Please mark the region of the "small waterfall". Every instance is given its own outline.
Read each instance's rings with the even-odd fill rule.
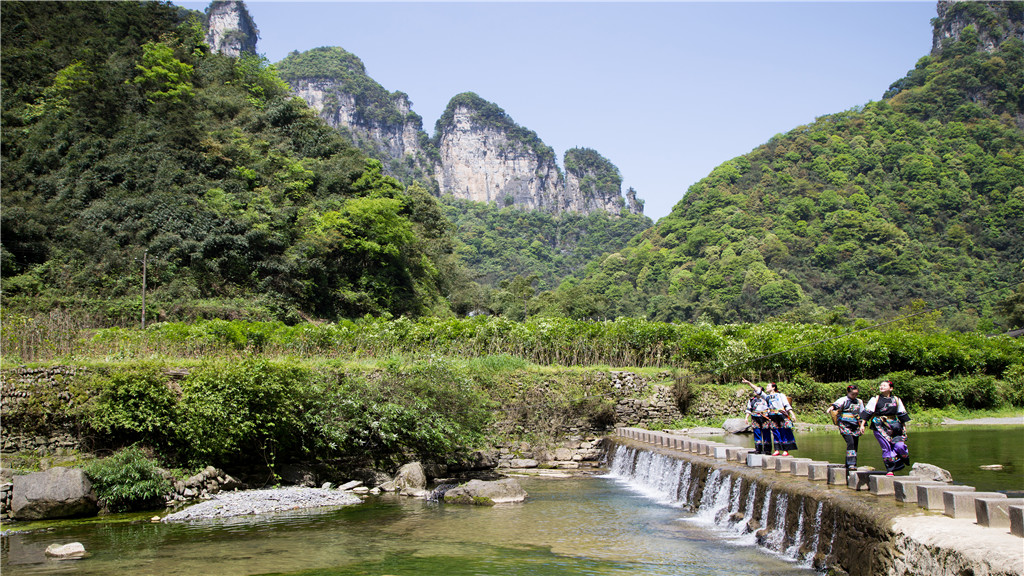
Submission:
[[[748,495],[746,505],[745,515],[742,521],[742,527],[745,531],[749,522],[753,517],[757,484],[750,481],[748,489]]]
[[[691,483],[692,467],[693,469],[691,462],[686,462],[684,470],[680,482],[677,488],[676,497],[676,502],[683,504],[688,504],[687,495]]]
[[[816,510],[814,523],[812,527],[813,531],[813,537],[806,556],[804,565],[809,568],[813,566],[814,559],[817,553],[820,542],[821,528],[821,521],[823,513],[823,502],[819,501]]]
[[[651,499],[672,506],[688,506],[695,512],[694,519],[702,523],[710,524],[735,536],[728,538],[739,545],[759,545],[810,568],[821,545],[822,520],[824,513],[823,503],[818,501],[812,525],[810,515],[805,512],[806,503],[802,497],[794,503],[799,505],[795,532],[787,538],[787,519],[790,495],[782,491],[775,493],[767,486],[758,506],[758,482],[748,480],[745,494],[743,487],[744,480],[716,467],[704,472],[704,468],[691,462],[644,450],[621,445],[616,447],[609,475],[624,481]],[[827,557],[831,555],[837,531],[835,515]],[[810,540],[805,554],[800,552],[805,538]],[[737,521],[741,507],[744,502],[742,519]],[[749,529],[759,523],[760,529]],[[703,483],[700,476],[706,473]]]
[[[790,546],[786,549],[785,554],[788,557],[796,561],[800,561],[800,546],[803,539],[804,523],[805,516],[803,502],[801,501],[798,507],[798,522],[797,529]]]
[[[765,536],[764,545],[772,550],[779,552],[783,551],[786,534],[785,532],[788,504],[788,495],[784,492],[779,494],[775,501],[775,528]],[[768,518],[765,518],[763,523],[767,526]]]

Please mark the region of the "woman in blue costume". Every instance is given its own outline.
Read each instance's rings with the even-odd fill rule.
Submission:
[[[792,423],[796,419],[788,397],[780,391],[775,383],[769,382],[764,389],[744,379],[742,381],[753,388],[756,396],[763,398],[768,404],[768,416],[775,446],[772,455],[779,455],[788,456],[790,450],[796,450],[797,446],[792,429]]]
[[[857,454],[859,439],[864,432],[865,422],[862,416],[864,409],[864,402],[857,397],[859,390],[857,386],[851,385],[847,387],[847,395],[833,402],[826,410],[830,415],[837,426],[845,441],[847,446],[845,466],[847,471],[857,468]]]
[[[879,385],[879,394],[868,401],[863,414],[864,419],[870,422],[870,426],[881,448],[887,475],[891,476],[897,471],[909,464],[909,449],[906,443],[906,423],[911,419],[900,399],[892,394],[892,382],[883,380]]]
[[[773,445],[772,438],[772,434],[770,430],[770,421],[768,417],[768,404],[766,400],[758,394],[755,394],[749,399],[746,411],[746,419],[747,423],[752,425],[755,443],[755,454],[771,454]]]

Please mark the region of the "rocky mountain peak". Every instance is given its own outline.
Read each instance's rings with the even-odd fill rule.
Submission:
[[[1024,40],[1024,7],[1018,2],[982,2],[963,0],[939,0],[937,4],[937,18],[933,19],[933,42],[931,55],[940,56],[945,45],[964,40],[969,27],[977,41],[977,50],[992,52],[1004,41],[1014,37]]]
[[[239,0],[214,0],[206,10],[206,24],[207,32],[205,40],[210,46],[213,51],[232,57],[238,57],[244,54],[255,54],[259,32],[243,1]]]
[[[621,187],[622,179],[617,167],[594,150],[577,148],[567,151],[564,158],[565,175],[556,163],[554,152],[532,131],[518,125],[500,107],[468,91],[454,97],[435,126],[435,136],[438,155],[435,171],[440,192],[465,199],[558,213],[567,211],[586,213],[600,210],[615,214],[627,205],[632,213],[642,213],[642,203],[636,201],[634,190],[631,202],[623,198]]]

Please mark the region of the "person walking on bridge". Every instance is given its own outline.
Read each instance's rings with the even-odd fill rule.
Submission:
[[[788,397],[779,390],[776,383],[770,382],[763,388],[743,378],[742,382],[752,387],[756,395],[764,399],[768,405],[768,413],[775,449],[772,453],[773,456],[781,455],[789,457],[789,451],[798,449],[792,429],[792,423],[795,419],[795,415]]]
[[[838,428],[846,443],[846,455],[845,466],[848,472],[856,468],[857,464],[857,454],[859,439],[864,432],[865,422],[862,416],[864,409],[864,402],[858,398],[859,388],[851,384],[847,389],[847,394],[833,402],[826,410]]]
[[[906,423],[911,419],[900,398],[893,395],[893,387],[891,381],[886,380],[879,383],[879,395],[872,397],[865,407],[863,418],[870,422],[870,426],[882,450],[883,461],[885,465],[888,476],[892,476],[897,471],[909,464],[909,449],[907,445]]]

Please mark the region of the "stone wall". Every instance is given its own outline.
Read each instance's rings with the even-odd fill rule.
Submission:
[[[70,381],[88,370],[82,367],[55,366],[48,368],[33,368],[21,367],[0,372],[0,403],[3,407],[3,416],[0,420],[0,451],[7,453],[22,451],[36,451],[43,455],[62,455],[72,450],[81,449],[81,442],[61,417],[66,411],[74,406],[75,400],[68,386]],[[13,420],[8,416],[13,413],[26,415],[27,421]],[[28,418],[35,412],[39,412],[39,418]]]
[[[541,468],[568,470],[600,467],[603,458],[602,439],[595,436],[566,440],[555,445],[535,446],[525,442],[498,445],[498,469],[512,468],[519,469]]]

